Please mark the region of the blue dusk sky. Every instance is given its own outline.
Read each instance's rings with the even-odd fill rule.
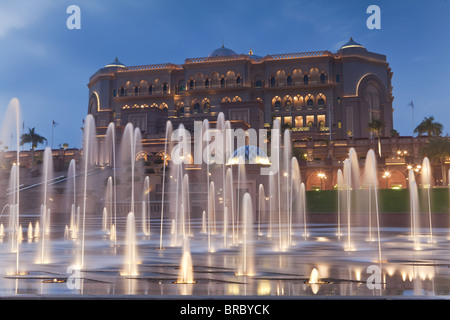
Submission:
[[[91,75],[117,57],[126,65],[136,65],[168,62],[182,64],[186,58],[207,56],[212,50],[224,44],[238,53],[247,53],[251,48],[256,55],[323,50],[335,52],[352,37],[370,51],[386,55],[393,72],[394,127],[402,135],[412,135],[413,124],[410,102],[414,101],[414,120],[416,125],[425,117],[432,115],[444,125],[444,134],[450,131],[450,18],[450,0],[399,0],[379,1],[353,0],[349,1],[323,0],[308,1],[300,0],[255,1],[251,0],[194,0],[186,1],[164,0],[142,1],[56,0],[0,0],[0,117],[4,115],[10,100],[14,97],[19,99],[25,128],[35,127],[36,131],[48,139],[48,146],[52,145],[52,120],[59,124],[54,129],[53,147],[66,143],[71,147],[81,147],[83,119],[86,115],[88,103],[88,80]],[[381,29],[368,29],[366,25],[368,5],[377,4],[381,10]],[[70,15],[66,11],[69,5],[78,5],[81,11],[81,30],[69,30],[65,24]]]

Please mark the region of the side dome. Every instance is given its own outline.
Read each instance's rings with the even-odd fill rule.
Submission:
[[[352,37],[351,37],[349,41],[340,48],[340,50],[352,48],[357,48],[366,50],[366,48],[362,45],[354,41]]]
[[[125,68],[126,66],[118,60],[117,56],[114,61],[106,65],[105,67],[120,67]]]
[[[237,53],[231,49],[224,47],[224,45],[222,45],[222,47],[216,49],[211,52],[208,57],[226,56],[230,56],[237,55]]]

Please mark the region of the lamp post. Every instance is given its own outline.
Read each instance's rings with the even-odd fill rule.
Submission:
[[[317,174],[321,181],[321,190],[323,190],[323,180],[327,178],[326,177],[325,173],[321,172],[320,172]]]
[[[382,177],[386,180],[386,189],[390,188],[389,187],[389,178],[391,175],[392,174],[388,171],[385,171]]]

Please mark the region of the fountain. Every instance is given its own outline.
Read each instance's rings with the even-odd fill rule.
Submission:
[[[409,185],[410,207],[410,219],[411,231],[410,235],[413,242],[413,246],[414,250],[421,250],[420,241],[420,236],[419,232],[420,228],[419,221],[419,201],[417,184],[415,178],[414,171],[409,169]]]
[[[430,163],[428,158],[424,157],[422,165],[422,172],[421,176],[422,184],[423,187],[426,191],[426,200],[428,212],[429,220],[429,242],[433,244],[433,232],[432,223],[431,202],[430,191],[431,187],[432,175]]]
[[[430,187],[429,163],[424,158],[421,185],[416,182],[415,172],[411,170],[408,177],[410,211],[393,215],[380,211],[383,195],[378,188],[378,168],[375,152],[371,150],[359,160],[352,148],[333,179],[336,184],[337,212],[309,213],[306,209],[306,202],[333,192],[306,191],[307,179],[302,181],[301,163],[292,155],[290,131],[277,132],[281,127],[278,119],[274,121],[271,136],[270,164],[251,164],[251,150],[258,150],[249,131],[245,145],[235,144],[230,122],[225,120],[224,114],[218,114],[216,125],[211,119],[199,123],[203,147],[208,146],[205,152],[199,154],[204,163],[190,162],[190,140],[181,123],[174,132],[170,121],[166,123],[164,154],[156,149],[150,157],[162,155],[163,161],[160,171],[147,175],[140,170],[139,159],[142,139],[139,129],[130,124],[125,125],[122,138],[115,138],[115,125],[111,123],[98,137],[93,117],[89,115],[85,119],[82,160],[79,167],[71,159],[64,183],[57,185],[52,175],[51,149],[47,148],[43,151],[42,174],[37,185],[31,185],[27,177],[20,175],[18,162],[12,161],[7,169],[10,179],[0,218],[0,268],[14,271],[0,278],[0,285],[13,279],[13,290],[1,286],[0,295],[19,295],[23,292],[38,292],[42,294],[107,295],[127,294],[165,296],[181,294],[198,295],[277,295],[281,296],[334,295],[372,295],[373,291],[365,285],[364,270],[376,260],[384,278],[391,278],[379,292],[383,295],[448,293],[450,288],[445,281],[437,283],[436,274],[445,280],[449,277],[442,269],[449,252],[444,239],[450,234],[431,212],[433,191]],[[89,274],[90,281],[81,281],[77,291],[70,291],[63,276],[75,253],[77,269]],[[384,216],[401,221],[395,228],[383,227]],[[420,205],[427,208],[427,224],[420,222]],[[33,264],[30,278],[22,277],[25,263]],[[224,159],[234,159],[235,151],[237,161],[218,162],[221,145]],[[159,223],[159,237],[149,232]],[[193,257],[196,263],[195,276],[201,275],[201,279],[194,279]],[[419,186],[427,197],[419,198]],[[308,273],[304,285],[296,285]],[[261,167],[268,170],[267,175],[260,174]],[[421,243],[426,235],[429,240],[426,246]],[[19,199],[27,201],[19,207]],[[29,226],[26,235],[22,226]],[[433,255],[436,249],[443,255]]]
[[[242,206],[242,224],[243,222],[242,231],[241,260],[238,270],[236,274],[240,276],[255,276],[253,249],[253,217],[254,213],[253,211],[252,200],[249,194],[245,193],[243,197]]]
[[[84,152],[84,174],[83,197],[83,205],[82,228],[82,238],[81,240],[79,262],[76,264],[80,270],[84,267],[85,257],[85,246],[86,224],[87,203],[88,173],[89,165],[95,164],[96,148],[96,142],[95,123],[93,115],[88,115],[85,120],[84,135],[84,144],[83,148]]]
[[[172,123],[168,120],[166,124],[165,137],[164,149],[163,160],[163,164],[162,187],[162,192],[161,207],[160,230],[160,244],[159,249],[162,250],[163,248],[163,226],[164,218],[165,196],[165,184],[167,175],[166,174],[167,168],[166,170],[167,165],[168,157],[167,158],[168,150],[172,150],[171,145],[171,144],[168,146],[171,140],[171,139],[168,138],[171,137],[172,133]]]
[[[130,212],[127,217],[126,227],[125,252],[125,258],[124,269],[121,273],[122,276],[138,276],[138,262],[139,264],[138,258],[137,247],[136,232],[134,212]]]
[[[177,281],[174,283],[181,284],[195,284],[194,278],[193,267],[192,259],[189,246],[189,241],[187,237],[186,236],[183,240],[183,251],[180,266],[180,268]]]
[[[372,232],[373,227],[372,226],[373,216],[375,216],[377,234],[378,248],[378,260],[381,264],[382,259],[381,248],[380,224],[379,217],[378,191],[377,190],[378,186],[376,156],[374,150],[369,150],[367,154],[366,159],[364,173],[365,185],[368,189],[368,219],[369,241],[373,241]]]
[[[19,100],[16,98],[12,98],[7,109],[1,129],[0,141],[11,141],[10,149],[13,149],[13,142],[15,136],[15,144],[16,150],[15,157],[15,161],[12,166],[10,178],[11,192],[12,198],[9,202],[10,216],[11,226],[12,230],[11,235],[11,251],[16,253],[16,274],[20,274],[20,245],[18,241],[18,232],[20,217],[20,171],[18,167],[20,164],[20,133],[21,113]]]
[[[36,263],[49,263],[48,243],[47,238],[50,233],[50,229],[51,209],[49,206],[49,200],[51,197],[49,182],[53,177],[53,169],[52,152],[50,147],[46,147],[44,152],[43,167],[43,184],[44,188],[43,193],[43,201],[41,205],[40,216],[40,224],[42,227],[42,231],[40,245],[41,243],[40,252]]]

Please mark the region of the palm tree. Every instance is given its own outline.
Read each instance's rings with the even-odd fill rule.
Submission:
[[[35,128],[33,127],[32,129],[28,128],[28,133],[21,134],[21,138],[20,145],[23,145],[27,143],[31,143],[32,159],[32,167],[34,163],[34,152],[37,147],[39,144],[43,144],[43,143],[48,140],[44,137],[35,132]]]
[[[414,129],[414,133],[418,133],[418,135],[422,135],[426,134],[429,136],[440,136],[442,133],[443,129],[443,125],[435,120],[433,116],[429,116],[431,117],[425,117],[423,121]]]
[[[381,133],[385,125],[382,120],[375,118],[370,122],[369,121],[368,126],[370,130],[371,131],[375,133],[376,133],[378,141],[378,151],[380,158],[381,156],[381,144],[380,139]]]
[[[427,144],[420,149],[420,155],[428,157],[431,161],[440,163],[443,184],[446,185],[447,177],[446,178],[445,162],[446,158],[450,156],[450,139],[448,136],[444,137],[436,136],[438,137],[430,137]]]

